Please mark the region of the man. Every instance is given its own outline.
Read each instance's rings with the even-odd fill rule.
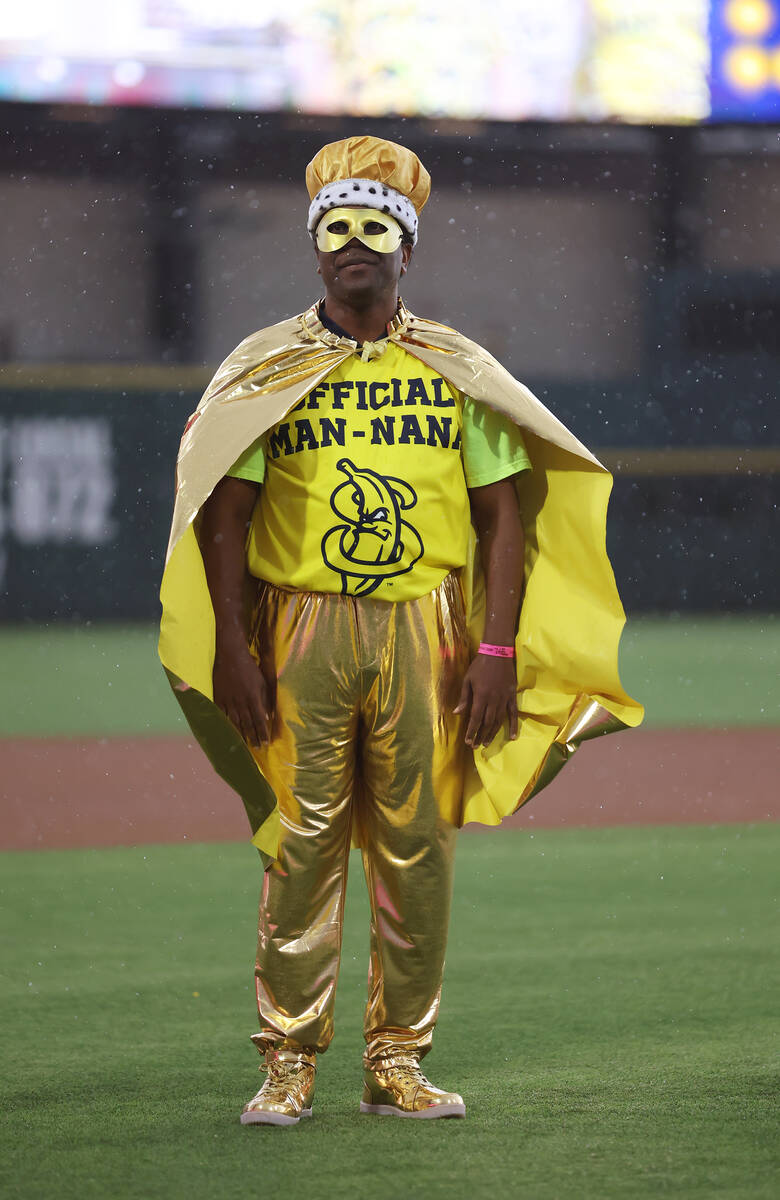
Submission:
[[[326,297],[305,314],[248,338],[222,365],[185,432],[166,579],[161,656],[188,719],[219,771],[241,792],[267,865],[260,907],[256,974],[260,1032],[253,1036],[269,1076],[241,1115],[244,1124],[290,1124],[311,1113],[317,1056],[329,1045],[340,950],[347,860],[351,837],[361,845],[372,915],[362,1112],[415,1118],[464,1116],[463,1098],[433,1086],[420,1071],[437,1018],[448,925],[456,828],[471,818],[493,824],[542,787],[584,736],[640,722],[642,710],[623,693],[617,673],[617,640],[624,619],[602,541],[609,478],[589,452],[482,349],[444,327],[412,317],[399,300],[398,282],[408,269],[431,179],[415,155],[395,144],[363,136],[323,147],[307,169],[309,221]],[[525,561],[527,597],[520,616]],[[530,533],[525,551],[521,509]]]

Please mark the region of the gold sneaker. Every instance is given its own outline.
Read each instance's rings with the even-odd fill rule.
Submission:
[[[314,1054],[288,1049],[278,1049],[265,1052],[265,1063],[259,1069],[267,1071],[268,1076],[260,1090],[243,1109],[240,1119],[242,1125],[255,1124],[286,1125],[295,1124],[304,1116],[311,1116],[316,1067]]]
[[[416,1059],[409,1056],[401,1056],[375,1063],[373,1067],[365,1069],[363,1098],[360,1105],[360,1112],[408,1118],[426,1119],[448,1117],[465,1117],[465,1103],[460,1095],[443,1091],[432,1085],[422,1072]]]

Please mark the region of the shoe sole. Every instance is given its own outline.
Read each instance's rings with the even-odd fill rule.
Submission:
[[[465,1105],[438,1105],[416,1111],[405,1111],[389,1105],[374,1105],[364,1102],[360,1102],[360,1113],[365,1114],[384,1115],[402,1118],[421,1119],[454,1118],[465,1118]]]
[[[301,1117],[312,1117],[312,1108],[301,1110],[300,1116],[291,1116],[281,1113],[265,1111],[252,1111],[241,1114],[240,1121],[241,1125],[258,1125],[256,1124],[283,1126],[297,1124]]]

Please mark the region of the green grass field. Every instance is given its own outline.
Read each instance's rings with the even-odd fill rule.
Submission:
[[[335,1043],[321,1063],[314,1118],[292,1129],[242,1128],[237,1114],[260,1080],[248,1036],[255,1026],[251,970],[259,863],[250,848],[230,844],[2,855],[4,1036],[1,1195],[11,1198],[235,1198],[246,1196],[516,1198],[523,1200],[634,1200],[666,1196],[720,1200],[773,1200],[778,1195],[777,918],[780,827],[766,825],[489,834],[462,838],[442,1016],[429,1066],[434,1080],[464,1092],[469,1110],[466,1122],[412,1122],[359,1116],[361,1020],[366,970],[366,910],[359,861],[354,855]]]
[[[669,1196],[705,1200],[773,1200],[780,1192],[776,1002],[780,980],[777,933],[779,825],[503,832],[461,838],[444,1002],[430,1072],[436,1082],[464,1091],[470,1114],[465,1122],[399,1122],[359,1116],[361,1020],[367,962],[366,905],[358,857],[353,860],[335,1045],[321,1061],[314,1119],[293,1129],[244,1129],[237,1113],[261,1081],[248,1035],[255,1027],[251,968],[260,863],[248,845],[184,846],[1,855],[3,1051],[0,1196],[11,1198],[226,1200],[251,1194],[333,1197],[559,1200],[634,1200]],[[0,628],[0,734],[7,736],[123,736],[186,733],[156,658],[153,628],[98,626],[90,628]],[[623,681],[646,705],[649,728],[780,725],[780,619],[756,618],[634,619],[621,644]]]
[[[0,734],[6,736],[64,735],[104,736],[185,733],[185,727],[156,658],[156,631],[148,626],[126,627],[99,625],[87,628],[0,627],[0,660],[4,664],[0,697]],[[621,667],[626,687],[647,705],[647,727],[692,727],[755,726],[780,724],[780,618],[766,617],[643,618],[630,621],[621,646]]]

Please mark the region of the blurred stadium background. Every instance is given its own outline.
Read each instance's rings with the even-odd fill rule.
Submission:
[[[84,991],[85,973],[110,962],[117,901],[106,893],[113,871],[161,897],[138,917],[172,929],[192,871],[206,870],[199,846],[151,853],[148,872],[129,851],[56,849],[244,837],[241,805],[206,776],[154,658],[154,631],[178,437],[214,367],[246,333],[305,308],[316,295],[302,178],[306,162],[325,141],[367,131],[405,142],[430,168],[434,186],[404,298],[412,309],[454,325],[486,346],[599,454],[615,474],[608,543],[629,618],[623,657],[626,683],[649,707],[645,730],[589,747],[522,817],[525,829],[544,826],[777,821],[780,645],[777,509],[780,496],[780,236],[780,2],[769,0],[444,0],[390,5],[373,0],[301,0],[289,10],[251,0],[34,0],[0,12],[0,250],[6,271],[0,306],[0,744],[6,899],[19,900],[7,957],[14,1021],[59,1020],[61,993],[80,979],[82,1024],[107,1003],[126,1016],[118,962]],[[761,834],[719,831],[548,831],[547,854],[578,886],[536,881],[518,898],[515,859],[495,848],[495,889],[519,905],[530,897],[564,958],[606,980],[624,946],[608,939],[584,952],[580,927],[629,899],[592,890],[596,861],[608,872],[647,853],[658,870],[642,880],[643,930],[661,913],[653,886],[671,855],[683,879],[664,918],[718,953],[689,985],[709,1032],[704,1058],[693,1032],[680,1059],[694,1065],[657,1144],[635,1106],[635,1088],[657,1086],[660,1040],[635,1071],[627,1061],[616,1119],[629,1139],[619,1153],[569,1108],[572,1143],[549,1141],[566,1077],[535,1077],[535,1137],[559,1166],[522,1184],[518,1157],[474,1142],[451,1178],[444,1160],[424,1177],[429,1195],[488,1180],[499,1195],[551,1196],[772,1195],[767,1142],[751,1126],[729,1148],[697,1120],[705,1092],[716,1124],[765,1113],[764,1011],[755,997],[769,986],[770,938],[759,936],[776,894],[766,853],[777,825]],[[118,1159],[91,1155],[86,1125],[120,1137],[127,1109],[104,1109],[74,1084],[86,1039],[59,1053],[60,1082],[78,1100],[71,1123],[50,1107],[46,1064],[28,1024],[16,1047],[18,1130],[37,1112],[55,1123],[52,1155],[40,1157],[34,1134],[12,1143],[9,1196],[55,1185],[63,1195],[241,1195],[243,1165],[211,1185],[166,1159],[168,1191],[142,1154],[131,1184],[117,1191]],[[667,1030],[681,1009],[665,1007],[691,951],[682,934],[644,993]],[[206,1165],[224,1170],[224,1113],[212,1096],[195,1123]],[[208,862],[215,896],[243,869],[253,890],[255,860],[226,845]],[[606,1053],[556,997],[531,995],[572,1033],[572,1056]],[[162,940],[151,960],[155,980],[199,995]],[[753,1058],[717,1051],[726,1021],[755,1040]],[[478,934],[499,975],[509,931],[498,923]],[[463,870],[472,882],[491,862],[475,839],[462,839]],[[49,992],[32,978],[57,940],[71,966],[48,972]],[[729,1013],[710,1002],[730,974],[744,985]],[[695,899],[721,887],[729,933]],[[140,1047],[155,1020],[179,1019],[159,1006],[133,1027]],[[83,941],[97,906],[112,917],[90,947]],[[244,980],[244,962],[223,967],[225,994]],[[593,1082],[584,1059],[575,1084],[589,1109]],[[220,932],[191,943],[193,961],[214,951]],[[133,1133],[148,1150],[151,1127],[136,1113]],[[140,1087],[106,1068],[107,1089]],[[67,896],[71,869],[82,879],[81,900]],[[353,1162],[355,1195],[372,1183]],[[283,1182],[294,1163],[284,1157],[270,1182]],[[62,908],[59,939],[50,934],[52,907]],[[463,987],[469,944],[454,965]],[[717,875],[727,845],[734,871]],[[574,1154],[583,1178],[559,1162]],[[172,1134],[190,1138],[185,1113]],[[722,1091],[724,1073],[746,1084]],[[393,1195],[390,1175],[374,1194]],[[744,949],[746,923],[759,941]]]
[[[126,0],[108,13],[94,0],[77,0],[66,8],[37,0],[0,17],[2,249],[7,283],[0,298],[0,617],[5,621],[152,621],[171,498],[171,464],[181,428],[212,368],[245,333],[307,306],[315,292],[302,174],[320,143],[366,129],[407,142],[431,168],[435,185],[406,299],[412,308],[452,323],[488,346],[616,470],[610,537],[622,590],[630,612],[771,612],[778,606],[773,531],[780,474],[780,420],[776,398],[780,319],[780,246],[776,221],[780,168],[776,119],[780,106],[780,15],[769,0],[659,2],[493,0],[476,15],[463,1],[400,7],[305,0],[291,17],[249,0]]]

